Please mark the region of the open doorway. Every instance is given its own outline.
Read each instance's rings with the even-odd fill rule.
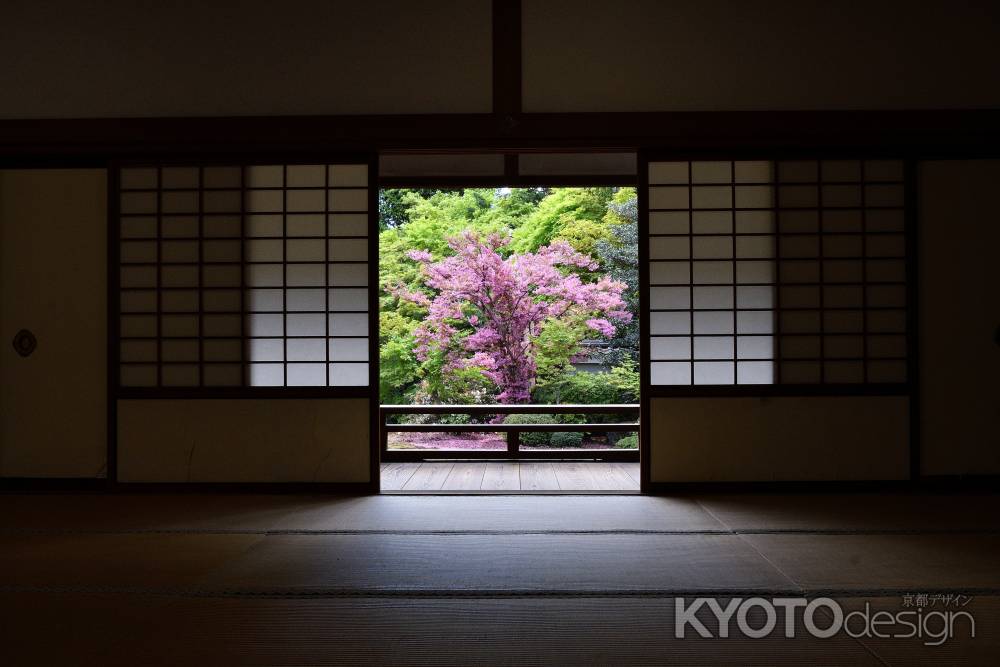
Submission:
[[[638,213],[636,187],[617,185],[559,187],[492,187],[384,188],[379,191],[379,366],[381,491],[400,493],[627,493],[639,491],[639,316]]]

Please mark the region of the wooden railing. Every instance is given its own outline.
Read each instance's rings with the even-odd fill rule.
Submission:
[[[380,410],[380,427],[381,461],[386,462],[415,461],[434,459],[594,459],[610,461],[639,461],[639,449],[589,449],[583,448],[521,449],[520,434],[528,432],[580,432],[584,433],[639,432],[639,404],[578,405],[514,404],[492,404],[488,405],[381,405]],[[402,414],[439,415],[465,415],[483,417],[516,414],[634,415],[635,422],[517,424],[495,423],[448,424],[442,423],[390,423],[390,416]],[[506,433],[506,450],[444,450],[422,449],[388,449],[389,432]]]

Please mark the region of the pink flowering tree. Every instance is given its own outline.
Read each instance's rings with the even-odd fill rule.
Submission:
[[[448,240],[454,255],[435,262],[427,251],[410,251],[407,256],[420,263],[425,291],[416,291],[399,285],[386,287],[389,293],[426,309],[426,316],[415,331],[417,357],[423,362],[435,350],[445,353],[445,373],[474,368],[498,386],[500,403],[528,403],[537,372],[536,358],[539,332],[550,321],[580,321],[590,330],[609,337],[615,334],[615,322],[626,323],[632,319],[621,296],[627,285],[605,276],[593,282],[585,281],[575,269],[592,272],[599,268],[592,258],[578,252],[565,242],[555,242],[532,253],[513,254],[505,258],[501,252],[510,239],[494,234],[484,239],[470,232]]]

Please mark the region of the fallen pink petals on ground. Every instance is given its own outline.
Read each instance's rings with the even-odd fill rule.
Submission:
[[[454,451],[461,450],[492,450],[505,451],[507,447],[505,435],[489,433],[390,433],[388,443],[389,449],[410,449]],[[586,437],[580,447],[571,449],[575,450],[599,450],[614,449],[605,440]],[[526,446],[522,442],[520,449],[525,451],[538,450],[555,450],[555,448]]]

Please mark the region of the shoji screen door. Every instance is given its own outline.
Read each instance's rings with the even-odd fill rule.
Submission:
[[[907,245],[902,162],[883,160],[800,160],[792,161],[650,161],[646,167],[645,211],[648,277],[646,345],[651,386],[796,384],[905,384],[907,377]]]
[[[906,187],[903,161],[850,159],[762,160],[650,160],[641,163],[641,232],[647,240],[640,259],[645,269],[643,324],[644,389],[647,397],[697,394],[748,395],[765,391],[760,385],[781,385],[783,393],[818,393],[817,384],[827,392],[908,393],[911,327],[908,322],[909,235],[906,226]]]
[[[173,395],[212,393],[229,387],[227,394],[259,395],[261,389],[322,388],[319,395],[340,393],[366,395],[372,385],[375,365],[373,277],[375,273],[370,218],[377,209],[369,162],[343,163],[225,164],[150,165],[122,167],[117,174],[119,280],[118,383],[121,390],[151,397],[168,388]]]

